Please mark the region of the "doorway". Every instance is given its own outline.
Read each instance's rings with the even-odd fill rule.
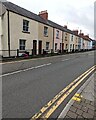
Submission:
[[[33,55],[36,55],[37,53],[37,41],[35,40],[33,40]]]
[[[39,47],[38,45],[39,49],[38,47],[39,50],[39,54],[42,54],[42,41],[39,41]]]

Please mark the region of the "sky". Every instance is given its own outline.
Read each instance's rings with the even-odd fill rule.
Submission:
[[[37,14],[41,11],[46,10],[48,11],[48,19],[53,21],[63,26],[66,25],[67,25],[69,29],[74,30],[78,29],[80,31],[81,29],[83,33],[88,34],[89,34],[89,35],[93,40],[94,38],[94,3],[96,0],[7,0],[18,5],[26,9],[31,11],[32,12]]]

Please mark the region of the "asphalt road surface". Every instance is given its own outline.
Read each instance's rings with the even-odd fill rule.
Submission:
[[[87,70],[94,65],[94,52],[91,51],[91,52],[73,54],[69,55],[54,57],[49,58],[39,59],[17,62],[5,63],[2,65],[2,69],[3,75],[0,76],[1,78],[2,76],[2,102],[3,100],[2,106],[2,110],[3,118],[30,118],[35,114],[45,105],[56,95],[63,89],[68,85],[75,79],[82,74]],[[54,115],[55,119],[58,115],[62,110],[64,106],[59,108]],[[65,105],[68,101],[67,99],[66,101]]]

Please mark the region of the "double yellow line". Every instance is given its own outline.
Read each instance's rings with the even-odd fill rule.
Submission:
[[[68,96],[83,80],[90,74],[95,70],[96,65],[92,67],[81,75],[71,83],[59,93],[50,101],[43,107],[42,106],[41,110],[32,117],[31,120],[41,118],[49,118],[52,114],[60,105]]]

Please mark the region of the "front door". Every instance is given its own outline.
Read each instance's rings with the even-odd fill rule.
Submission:
[[[37,41],[35,40],[33,40],[33,55],[36,55],[37,53]]]
[[[39,47],[38,45],[39,49],[38,47],[39,50],[39,54],[42,54],[42,41],[39,41]]]
[[[64,49],[64,43],[62,43],[62,52]]]

